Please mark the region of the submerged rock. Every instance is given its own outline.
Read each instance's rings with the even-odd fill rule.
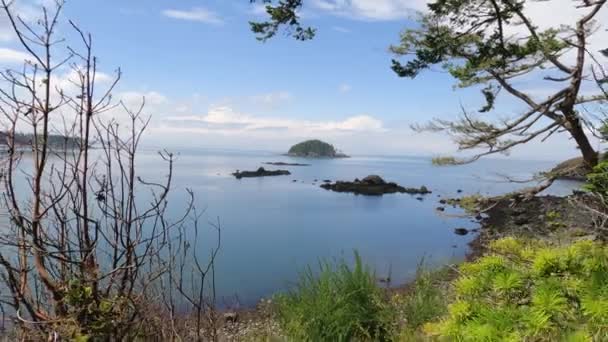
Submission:
[[[468,234],[469,232],[469,230],[465,228],[455,228],[454,231],[455,234],[463,236]]]
[[[423,195],[432,193],[424,185],[420,188],[405,188],[393,182],[387,182],[379,176],[375,175],[366,176],[363,180],[356,179],[352,182],[340,181],[333,183],[327,183],[320,186],[327,190],[331,190],[337,192],[347,192],[364,195],[373,196],[379,196],[384,194],[397,193],[405,193]]]
[[[289,171],[285,170],[276,170],[272,171],[270,170],[266,170],[262,167],[261,167],[256,171],[238,171],[238,170],[234,173],[233,174],[237,179],[246,178],[262,177],[271,176],[275,176],[288,175],[292,174]]]

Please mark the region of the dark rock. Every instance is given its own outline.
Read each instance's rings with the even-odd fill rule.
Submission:
[[[446,204],[449,202],[445,199],[442,199],[438,202],[441,204]]]
[[[457,193],[461,193],[464,191],[460,189],[459,190],[458,188]]]
[[[515,216],[519,216],[524,215],[526,214],[526,210],[522,208],[514,208],[512,211],[512,215]]]
[[[483,216],[481,214],[477,214],[475,217],[476,221],[477,219],[478,221],[483,219]]]
[[[292,174],[289,171],[285,170],[278,170],[274,171],[266,170],[262,167],[261,167],[256,171],[242,171],[242,172],[238,170],[234,173],[233,174],[237,179],[246,178],[262,177],[271,176],[275,176],[288,175]]]
[[[525,217],[518,217],[514,219],[514,223],[519,226],[521,226],[530,223],[530,222],[529,218]]]
[[[442,212],[446,211],[445,210],[445,207],[437,207],[436,210]]]
[[[454,231],[455,234],[463,236],[468,234],[469,232],[469,230],[465,228],[455,228]]]
[[[416,199],[419,201],[423,201],[425,199],[422,197],[417,197]]]
[[[337,192],[347,192],[364,195],[375,196],[379,196],[384,194],[397,193],[407,193],[415,195],[423,195],[431,193],[426,187],[416,188],[405,188],[393,182],[386,183],[381,177],[374,175],[366,177],[362,180],[357,179],[353,182],[338,181],[334,183],[326,183],[321,185],[321,187],[327,190],[331,190]]]
[[[324,183],[331,183],[331,180],[323,180]]]
[[[363,183],[371,185],[383,185],[387,183],[379,176],[377,175],[371,175],[366,177],[362,180],[362,184]]]
[[[389,277],[383,278],[385,277],[382,277],[378,278],[378,280],[380,283],[390,284],[391,280],[391,278]]]
[[[231,323],[235,323],[237,322],[239,317],[237,312],[227,312],[223,315],[225,322]]]
[[[292,182],[296,183],[298,181],[296,180],[292,180]]]

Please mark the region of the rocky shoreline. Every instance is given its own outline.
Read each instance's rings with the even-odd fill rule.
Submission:
[[[561,243],[574,241],[583,238],[595,240],[601,238],[595,227],[592,215],[582,207],[580,203],[587,203],[592,200],[585,194],[574,194],[566,197],[548,196],[538,196],[522,201],[507,197],[495,199],[489,199],[479,203],[480,210],[484,210],[484,216],[479,222],[481,226],[479,235],[471,244],[471,248],[474,254],[482,253],[489,241],[508,236],[514,236],[552,241]]]
[[[567,197],[547,196],[539,196],[524,200],[520,200],[507,196],[494,198],[466,197],[455,199],[442,199],[441,204],[459,207],[465,211],[467,216],[479,223],[479,229],[467,230],[466,234],[477,233],[477,237],[469,243],[470,249],[466,256],[466,261],[473,261],[485,253],[490,242],[503,237],[510,236],[527,237],[552,241],[560,243],[582,239],[597,239],[601,238],[595,230],[592,217],[581,209],[576,203],[582,203],[590,200],[583,194],[575,194]],[[227,338],[239,338],[257,336],[262,332],[266,336],[281,336],[281,331],[279,326],[272,316],[272,308],[271,301],[262,300],[259,306],[252,310],[243,310],[243,319],[236,322],[226,322],[222,330]],[[412,290],[412,283],[406,283],[386,290],[390,293],[407,293]],[[456,271],[449,269],[445,276],[437,286],[446,286],[458,275]],[[464,235],[464,228],[455,228],[453,233]]]

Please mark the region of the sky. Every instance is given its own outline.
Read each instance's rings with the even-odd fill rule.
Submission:
[[[425,0],[308,0],[300,14],[304,22],[319,29],[313,41],[298,42],[282,34],[264,43],[257,41],[249,28],[248,21],[265,19],[264,7],[241,0],[68,0],[66,4],[58,34],[65,37],[69,45],[76,44],[74,33],[66,23],[71,19],[84,30],[93,34],[95,54],[100,60],[100,83],[108,83],[118,66],[124,74],[113,96],[134,107],[145,97],[145,112],[153,117],[144,142],[147,146],[178,149],[182,147],[285,151],[291,145],[305,139],[318,138],[330,142],[348,154],[431,155],[453,154],[457,148],[446,134],[415,133],[410,128],[410,124],[423,123],[434,118],[455,119],[462,108],[478,109],[483,106],[483,97],[474,89],[456,89],[450,76],[436,69],[425,73],[414,80],[398,78],[390,68],[392,56],[388,47],[398,42],[401,30],[415,27],[415,11],[425,11]],[[578,155],[574,145],[564,134],[542,144],[538,143],[514,150],[513,157],[541,159],[560,159]],[[554,0],[550,2],[539,2],[527,8],[540,26],[572,21],[579,16],[571,0]],[[23,60],[23,53],[5,17],[0,17],[0,66],[13,67]],[[49,4],[49,0],[18,0],[16,7],[20,15],[29,20],[35,17],[41,4]],[[499,100],[499,116],[513,116],[526,108],[506,97]],[[530,82],[527,89],[541,97],[551,90],[544,83]],[[608,34],[602,26],[590,46],[608,46]],[[600,24],[608,22],[608,7],[599,14]]]

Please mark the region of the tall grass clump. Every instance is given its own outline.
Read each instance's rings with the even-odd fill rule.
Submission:
[[[310,267],[301,274],[297,287],[292,292],[277,297],[277,309],[278,319],[285,334],[290,338],[297,341],[363,341],[367,340],[380,341],[390,340],[391,323],[394,319],[394,314],[381,289],[377,286],[374,273],[364,266],[359,255],[356,252],[354,266],[350,267],[343,259],[337,263],[321,262],[319,271],[315,273]]]
[[[448,283],[446,278],[450,275],[447,268],[432,272],[423,268],[422,263],[418,269],[415,279],[405,293],[396,294],[393,299],[393,303],[397,309],[402,325],[398,336],[395,340],[402,341],[418,341],[424,339],[424,334],[421,333],[420,329],[425,323],[435,320],[444,315],[447,311],[448,298],[447,297],[447,289],[442,284]]]
[[[453,284],[455,296],[445,317],[437,322],[426,324],[424,328],[428,335],[442,339],[458,341],[608,341],[608,248],[603,244],[583,239],[568,246],[552,246],[545,242],[517,240],[512,237],[495,241],[491,245],[491,253],[474,262],[462,264],[460,274]]]

